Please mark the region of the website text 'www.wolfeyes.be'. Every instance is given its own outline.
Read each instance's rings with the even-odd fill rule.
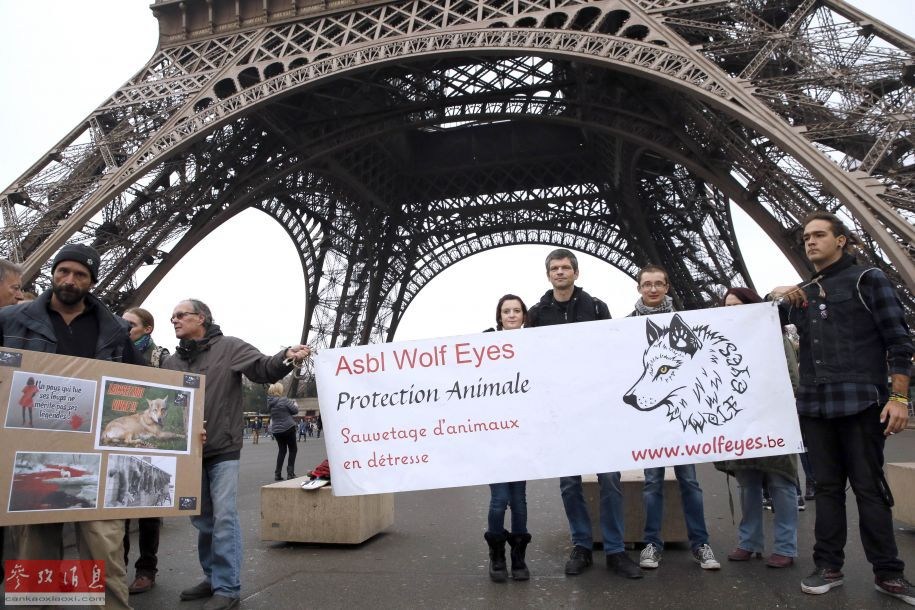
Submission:
[[[738,458],[743,457],[744,452],[768,448],[783,448],[787,445],[782,437],[758,436],[742,439],[729,439],[721,434],[710,441],[676,445],[660,446],[631,451],[632,457],[635,462],[670,458],[728,454]]]

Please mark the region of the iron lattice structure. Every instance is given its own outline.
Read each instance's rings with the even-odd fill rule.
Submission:
[[[255,207],[280,222],[298,248],[307,289],[303,338],[313,345],[338,346],[391,339],[411,299],[439,272],[474,253],[512,244],[552,244],[590,253],[630,275],[648,261],[668,267],[681,307],[703,306],[729,285],[751,285],[732,227],[730,204],[738,205],[756,221],[802,274],[808,270],[796,236],[801,217],[822,207],[846,217],[862,238],[861,255],[894,279],[911,319],[915,309],[915,42],[839,0],[324,0],[157,0],[151,9],[160,23],[160,45],[148,64],[0,195],[3,218],[2,248],[39,288],[48,285],[48,259],[66,241],[89,243],[103,253],[98,293],[118,309],[142,302],[166,273],[208,233],[243,209]]]

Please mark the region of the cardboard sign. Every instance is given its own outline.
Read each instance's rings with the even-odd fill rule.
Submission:
[[[0,348],[0,491],[0,525],[46,523],[89,520],[199,514],[204,393],[202,377],[174,371],[51,354]]]
[[[535,479],[801,452],[802,443],[777,312],[770,303],[480,334],[441,339],[324,350],[316,357],[315,368],[334,494],[349,495],[436,488]]]

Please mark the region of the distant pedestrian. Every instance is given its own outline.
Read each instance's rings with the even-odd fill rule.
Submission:
[[[271,420],[269,430],[278,444],[278,452],[275,471],[275,481],[282,481],[282,467],[288,451],[287,480],[296,478],[294,467],[297,452],[296,441],[296,426],[293,418],[298,412],[298,407],[294,401],[284,396],[284,388],[282,383],[278,382],[269,386],[267,391]]]
[[[298,440],[305,442],[307,442],[307,431],[308,425],[303,419],[298,426]]]

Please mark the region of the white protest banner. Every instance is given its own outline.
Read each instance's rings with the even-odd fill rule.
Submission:
[[[315,371],[335,495],[353,495],[459,486],[792,453],[803,449],[776,308],[769,303],[445,338],[325,350],[316,355]]]

